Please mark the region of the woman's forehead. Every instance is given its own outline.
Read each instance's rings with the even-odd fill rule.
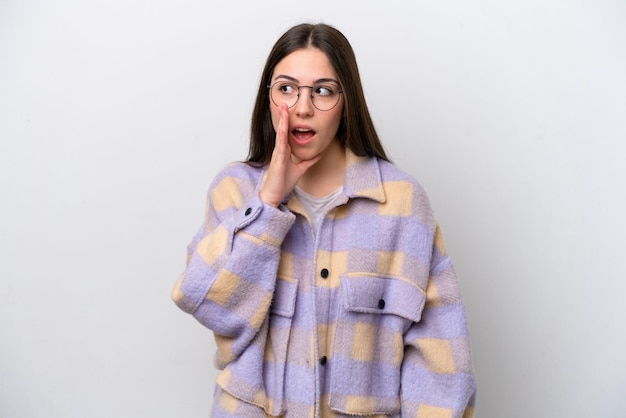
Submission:
[[[320,48],[304,48],[293,51],[283,58],[275,67],[272,76],[272,81],[282,76],[286,76],[299,82],[311,83],[323,79],[337,80],[336,72],[326,54]]]

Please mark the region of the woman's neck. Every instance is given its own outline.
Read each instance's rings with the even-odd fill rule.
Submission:
[[[345,174],[345,149],[335,140],[324,152],[320,161],[308,169],[300,179],[297,185],[307,193],[315,197],[321,197],[329,195],[343,185]]]

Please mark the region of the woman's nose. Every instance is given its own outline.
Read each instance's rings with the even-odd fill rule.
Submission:
[[[309,115],[313,114],[313,109],[314,107],[312,101],[313,99],[307,88],[307,90],[301,90],[299,94],[298,99],[295,105],[295,113],[300,116]]]

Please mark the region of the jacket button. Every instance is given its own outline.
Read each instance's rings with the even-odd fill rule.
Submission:
[[[328,278],[329,274],[329,273],[328,269],[324,268],[320,271],[320,273],[321,277],[325,279]]]
[[[327,356],[322,356],[320,359],[320,363],[322,366],[326,365],[327,361]]]
[[[385,305],[385,301],[382,299],[381,298],[378,302],[378,309],[384,309]]]
[[[249,216],[251,214],[252,210],[251,208],[247,208],[245,212],[245,216]]]

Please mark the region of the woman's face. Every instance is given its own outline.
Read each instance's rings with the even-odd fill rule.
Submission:
[[[311,86],[318,87],[315,94],[314,89],[304,87],[300,88],[300,93],[295,105],[289,109],[289,116],[288,139],[291,150],[293,156],[300,160],[308,160],[319,154],[325,159],[328,154],[342,152],[341,148],[336,140],[336,136],[341,120],[344,104],[343,94],[338,94],[340,86],[334,69],[326,55],[323,51],[317,48],[304,48],[295,51],[283,58],[275,67],[270,84],[280,83],[284,92],[290,90],[289,84],[297,86]],[[329,107],[322,101],[328,99],[320,96],[328,94],[329,87],[338,95],[338,102],[332,109],[324,111],[318,109],[315,105],[322,108]],[[280,107],[270,99],[270,105],[273,127],[277,131],[280,118]],[[314,94],[318,95],[318,99],[311,99]]]

